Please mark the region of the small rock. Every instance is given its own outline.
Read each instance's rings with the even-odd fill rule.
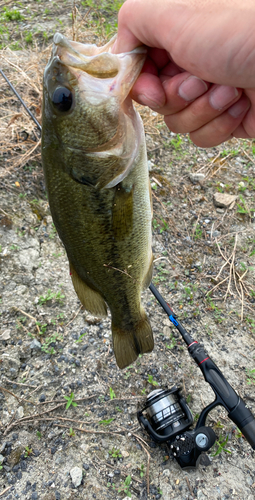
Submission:
[[[218,192],[213,195],[213,200],[214,204],[216,207],[225,208],[231,207],[232,204],[233,206],[237,197],[237,196],[224,193],[220,193]]]
[[[18,406],[17,413],[18,418],[22,418],[24,415],[24,410],[23,406],[20,406],[19,408]]]
[[[43,394],[42,394],[39,399],[39,402],[45,402],[46,400],[46,396]]]
[[[164,326],[163,328],[163,332],[164,336],[168,338],[171,337],[171,330],[169,326]]]
[[[30,345],[30,347],[31,351],[32,349],[39,350],[41,349],[41,344],[37,339],[33,339],[33,340]]]
[[[0,340],[7,340],[11,338],[11,335],[10,334],[11,330],[5,330],[0,337]]]
[[[70,470],[70,474],[72,481],[73,484],[76,489],[79,485],[80,486],[82,479],[82,469],[79,467],[75,466]]]
[[[205,179],[205,175],[202,173],[189,173],[189,178],[193,184],[199,183],[199,184],[203,183]]]
[[[89,449],[89,445],[84,443],[82,443],[80,447],[82,451],[86,454],[87,453]]]
[[[124,450],[125,451],[121,451],[122,456],[125,458],[129,457],[129,453],[128,452]]]
[[[0,454],[0,465],[2,463],[5,457],[4,456]]]

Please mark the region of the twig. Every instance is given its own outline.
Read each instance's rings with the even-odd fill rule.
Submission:
[[[31,404],[31,403],[35,405],[38,403],[34,403],[28,400],[24,399],[20,397],[19,397],[10,391],[1,386],[0,387],[0,391],[3,391],[8,393],[14,397],[20,402],[27,402]]]
[[[73,317],[64,327],[65,330],[74,320],[78,315],[83,306],[84,305],[80,305],[78,310]]]
[[[13,486],[10,486],[8,487],[0,493],[0,496],[2,496]]]
[[[15,306],[13,306],[14,309],[20,312],[34,321],[35,321],[38,332],[39,334],[40,332],[40,330],[38,325],[37,324],[38,320],[37,322],[37,319],[24,311],[20,309]]]
[[[149,476],[150,458],[151,458],[150,454],[146,448],[143,443],[145,443],[142,438],[133,433],[133,435],[140,443],[142,447],[146,453],[147,455],[147,468],[146,470],[147,494],[149,497],[149,485],[150,487],[149,480]]]
[[[103,264],[103,266],[117,271],[123,274],[128,276],[129,277],[135,282],[138,281],[134,278],[124,270],[124,271],[114,267],[108,264]]]

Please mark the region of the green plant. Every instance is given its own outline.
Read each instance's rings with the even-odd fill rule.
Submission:
[[[54,354],[55,352],[54,348],[52,345],[50,348],[50,344],[55,342],[57,340],[62,340],[62,336],[57,333],[55,333],[49,337],[46,337],[44,342],[41,347],[42,351],[49,354]]]
[[[4,17],[9,21],[19,21],[23,19],[23,17],[19,11],[15,9],[16,10],[8,10],[5,6],[4,9]]]
[[[47,323],[43,324],[37,321],[36,324],[39,328],[40,332],[39,330],[39,334],[41,334],[41,335],[45,333],[48,325],[46,324]]]
[[[26,445],[25,450],[24,456],[26,457],[30,456],[33,452],[32,448],[30,448],[27,446]]]
[[[122,455],[119,449],[113,448],[111,448],[113,449],[108,451],[109,455],[113,458],[118,458],[116,459],[122,458]]]
[[[54,292],[50,290],[52,289],[48,289],[48,290],[44,296],[40,296],[38,301],[39,305],[42,305],[48,302],[48,301],[55,300],[59,302],[61,304],[64,302],[61,300],[65,298],[65,296],[61,291],[57,292]]]
[[[197,240],[202,238],[203,234],[203,232],[200,226],[197,223],[194,234],[194,239]]]
[[[223,451],[227,453],[231,454],[231,451],[226,448],[225,447],[228,441],[228,435],[226,438],[222,435],[220,435],[219,439],[215,442],[214,449],[216,449],[217,450],[213,453],[211,453],[212,458],[213,457],[218,455]]]
[[[69,430],[69,436],[71,437],[75,436],[75,433],[73,429],[71,427]]]
[[[40,432],[40,431],[37,431],[36,434],[39,440],[40,440],[42,436]]]
[[[249,212],[249,210],[246,204],[246,202],[242,195],[239,195],[240,201],[239,205],[237,202],[237,212],[241,214],[248,214]]]
[[[84,332],[84,333],[80,335],[80,337],[74,342],[76,343],[80,343],[87,334],[87,332]]]
[[[74,400],[75,397],[73,392],[69,395],[71,396],[65,396],[63,397],[67,400],[66,409],[67,409],[71,406],[72,406],[76,407],[77,405],[77,404]]]
[[[248,385],[255,384],[255,369],[246,369],[247,377],[247,383]]]
[[[176,151],[177,151],[181,149],[182,141],[182,139],[178,133],[176,136],[177,137],[170,140],[171,147],[172,146],[175,150]]]
[[[169,349],[173,349],[171,348],[175,347],[176,343],[176,339],[172,336],[174,335],[171,335],[170,342],[170,344],[166,344],[166,347]]]
[[[143,478],[145,471],[145,467],[143,463],[139,469],[139,473],[141,478]]]
[[[25,40],[27,44],[32,44],[33,40],[33,36],[31,32],[24,32],[26,33]]]
[[[110,419],[106,419],[99,421],[100,426],[101,425],[108,425],[115,419],[113,418],[108,418]]]
[[[131,495],[132,497],[129,487],[130,489],[131,480],[131,476],[129,476],[131,475],[127,476],[123,484],[123,490],[126,495],[131,498]],[[121,492],[122,489],[121,488],[117,491],[120,492]]]
[[[157,381],[154,380],[152,375],[148,374],[148,381],[151,385],[156,386],[158,386],[159,385]]]
[[[116,396],[114,391],[111,387],[109,388],[110,396],[111,400],[115,398]]]

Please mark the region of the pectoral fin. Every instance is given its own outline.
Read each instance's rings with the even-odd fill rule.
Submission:
[[[79,276],[70,262],[70,272],[72,280],[73,285],[76,293],[79,299],[87,311],[96,316],[107,316],[107,308],[104,300],[100,293],[94,290],[85,283]]]

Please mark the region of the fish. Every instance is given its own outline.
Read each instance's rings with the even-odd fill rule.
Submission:
[[[129,93],[140,73],[146,56],[146,49],[142,46],[130,52],[118,54],[112,53],[113,39],[102,47],[69,40],[62,34],[55,33],[51,57],[45,68],[43,82],[42,137],[42,160],[47,194],[54,225],[65,248],[69,262],[72,282],[77,295],[86,310],[97,317],[104,317],[110,309],[113,349],[118,367],[122,369],[129,365],[141,354],[151,352],[154,346],[152,329],[147,315],[141,304],[141,293],[151,282],[153,269],[152,238],[151,234],[152,206],[144,129],[141,117],[134,108]]]

